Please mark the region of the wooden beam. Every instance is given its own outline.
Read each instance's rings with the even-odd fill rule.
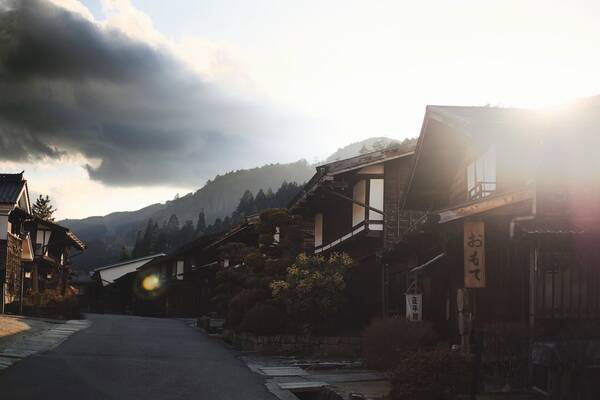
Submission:
[[[383,216],[385,216],[384,212],[375,208],[371,207],[368,205],[364,203],[357,201],[352,198],[332,190],[324,187],[323,188],[324,191],[333,195],[361,206],[367,209],[368,210],[375,212]]]

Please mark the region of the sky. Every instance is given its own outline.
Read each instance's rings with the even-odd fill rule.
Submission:
[[[49,194],[58,209],[58,218],[76,218],[138,208],[195,190],[217,173],[275,162],[323,159],[343,145],[377,135],[401,139],[418,135],[426,104],[539,107],[600,93],[600,4],[594,1],[398,1],[169,0],[0,0],[0,171],[13,172],[25,170],[31,192]]]

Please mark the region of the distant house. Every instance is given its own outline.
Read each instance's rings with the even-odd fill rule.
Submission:
[[[137,271],[141,267],[159,257],[165,256],[164,252],[150,255],[113,264],[96,268],[92,272],[92,276],[103,286],[107,286],[113,283],[117,279],[129,273]]]
[[[64,295],[69,281],[72,270],[70,258],[73,250],[80,252],[86,250],[86,245],[72,232],[68,229],[52,222],[44,220],[30,215],[25,222],[25,229],[32,239],[34,250],[34,260],[24,264],[25,288],[26,297],[30,297],[37,293],[42,293],[48,290],[56,290]]]
[[[246,218],[242,223],[223,233],[202,236],[184,245],[167,255],[156,259],[140,268],[137,273],[135,288],[140,295],[135,297],[136,305],[136,313],[150,315],[174,317],[192,316],[197,317],[208,313],[217,311],[212,299],[215,294],[216,284],[215,280],[216,274],[220,269],[236,267],[228,259],[224,259],[220,251],[222,246],[228,243],[242,243],[246,245],[258,247],[258,234],[254,228],[258,220],[258,216]],[[149,291],[144,288],[145,279],[156,279],[157,289]]]
[[[138,269],[158,258],[165,256],[164,252],[150,255],[105,266],[94,269],[91,273],[92,279],[97,285],[88,288],[88,293],[85,300],[90,303],[90,309],[95,312],[120,313],[131,313],[132,294],[132,285],[128,285],[136,275]]]
[[[378,260],[381,253],[396,242],[404,222],[399,214],[401,202],[409,180],[409,174],[414,152],[409,148],[402,146],[376,151],[318,166],[316,173],[290,205],[290,211],[301,216],[308,222],[307,231],[313,238],[313,254],[327,254],[331,252],[346,252],[354,259],[357,265],[350,278],[349,287],[356,319],[362,323],[375,316],[386,314],[388,305],[386,288],[389,284],[389,270]]]
[[[49,290],[58,290],[58,294],[65,295],[71,270],[70,249],[85,250],[85,245],[68,229],[49,221],[43,220],[32,215],[28,191],[27,182],[21,174],[0,174],[0,265],[2,273],[2,305],[18,306],[20,310],[25,302],[34,305],[39,301],[39,294]]]

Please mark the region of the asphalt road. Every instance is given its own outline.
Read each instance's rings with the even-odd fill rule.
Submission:
[[[21,399],[58,399],[62,400],[129,399],[152,400],[156,399],[247,400],[276,400],[275,396],[267,391],[262,377],[253,373],[227,348],[219,341],[211,338],[177,320],[111,315],[89,315],[92,326],[77,333],[52,351],[30,357],[14,365],[0,374],[0,399],[14,400]]]

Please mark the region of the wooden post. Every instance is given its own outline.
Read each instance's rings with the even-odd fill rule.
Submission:
[[[481,329],[476,336],[474,344],[474,357],[473,370],[471,390],[470,397],[471,400],[476,400],[479,387],[480,383],[480,374],[482,361],[482,357],[484,341],[484,333]]]
[[[538,267],[539,251],[539,242],[537,239],[535,246],[530,248],[529,285],[529,325],[528,368],[528,382],[530,386],[533,378],[533,366],[532,349],[535,336],[536,289],[536,279]]]
[[[25,270],[23,265],[21,265],[21,272],[20,270],[21,275],[20,284],[19,303],[19,314],[22,314],[23,312],[24,289]]]

